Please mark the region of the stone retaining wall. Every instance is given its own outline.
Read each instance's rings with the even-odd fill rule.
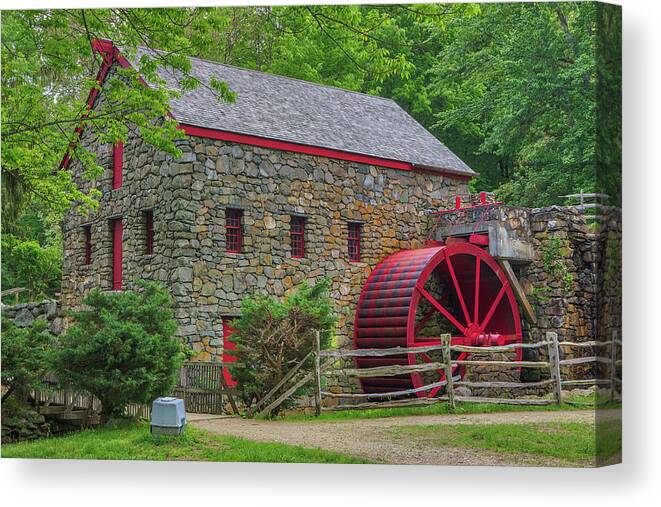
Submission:
[[[11,306],[3,304],[1,310],[2,314],[2,318],[12,319],[18,327],[26,327],[30,325],[38,318],[42,318],[46,320],[48,324],[48,329],[52,334],[59,335],[63,330],[63,319],[61,315],[59,301],[55,300],[43,300],[45,301],[30,303],[24,303]]]

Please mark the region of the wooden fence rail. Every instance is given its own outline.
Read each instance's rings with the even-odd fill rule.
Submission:
[[[476,347],[450,344],[450,335],[441,335],[441,345],[408,348],[396,347],[381,349],[337,350],[316,350],[315,355],[334,360],[361,357],[383,357],[437,351],[442,352],[442,360],[418,365],[395,365],[366,368],[343,368],[330,370],[324,375],[331,376],[342,375],[357,378],[391,376],[437,370],[444,370],[448,379],[415,388],[381,393],[335,393],[320,390],[315,398],[315,412],[360,409],[413,406],[424,406],[446,400],[452,408],[456,402],[487,403],[521,405],[563,404],[562,388],[572,386],[606,386],[611,388],[610,401],[615,399],[615,386],[621,384],[621,379],[616,376],[616,368],[623,363],[616,358],[616,346],[623,344],[614,332],[612,340],[579,342],[559,341],[557,333],[547,332],[544,340],[534,343],[516,343],[502,346]],[[467,381],[451,375],[452,367],[457,365],[468,366],[488,366],[504,368],[535,368],[549,371],[550,378],[535,382]],[[454,390],[460,386],[476,388],[526,389],[552,386],[553,399],[475,397],[456,396]],[[518,349],[536,349],[547,348],[549,361],[520,361],[472,359],[468,360],[451,359],[451,352],[493,354],[514,351]],[[562,368],[582,364],[609,364],[611,370],[609,379],[562,380]],[[561,359],[561,348],[597,348],[610,347],[610,357],[599,355],[567,359]],[[366,400],[359,403],[323,407],[323,398]],[[402,397],[429,391],[440,387],[446,388],[444,395],[431,398],[425,397],[404,398]],[[314,375],[318,386],[324,373],[316,362]]]

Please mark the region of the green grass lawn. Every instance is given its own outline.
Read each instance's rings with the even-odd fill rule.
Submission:
[[[575,396],[567,400],[581,404],[579,405],[566,404],[558,405],[554,404],[541,406],[506,405],[463,402],[457,403],[454,410],[450,409],[447,402],[440,402],[433,405],[418,407],[401,407],[361,410],[345,410],[334,412],[325,412],[318,417],[308,414],[288,414],[274,419],[288,421],[317,421],[363,419],[391,417],[421,415],[448,414],[470,414],[504,412],[531,411],[583,410],[593,408],[595,396]],[[617,408],[622,405],[618,403],[608,403],[599,406],[599,408]]]
[[[616,462],[621,450],[621,420],[610,420],[598,423],[599,444],[597,444],[597,435],[594,424],[584,423],[568,423],[486,424],[438,425],[416,426],[404,426],[391,430],[396,438],[422,438],[429,445],[477,448],[500,452],[523,453],[557,458],[570,465],[593,465],[597,463],[609,463]]]
[[[127,421],[112,427],[86,430],[65,436],[48,438],[27,442],[2,445],[2,458],[102,459],[117,460],[177,460],[249,462],[308,463],[367,463],[366,460],[319,449],[313,449],[276,443],[262,443],[229,436],[216,436],[202,430],[188,426],[181,437],[152,436],[146,423]]]

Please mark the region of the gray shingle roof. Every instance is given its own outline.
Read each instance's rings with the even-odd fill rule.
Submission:
[[[212,76],[227,83],[238,96],[234,104],[220,103],[211,90],[201,86],[171,101],[171,113],[180,123],[308,145],[339,150],[411,163],[415,165],[472,176],[475,172],[392,100],[247,69],[240,68],[195,58],[191,58],[193,76],[205,83],[209,82]],[[159,73],[171,88],[178,89],[177,79],[172,71],[161,68]],[[140,48],[137,56],[151,50]]]

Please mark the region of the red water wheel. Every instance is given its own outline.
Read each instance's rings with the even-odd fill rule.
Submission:
[[[359,299],[354,326],[354,344],[356,349],[402,347],[420,347],[440,344],[440,334],[451,333],[451,344],[478,346],[507,344],[521,341],[522,337],[520,318],[514,294],[503,271],[497,263],[483,248],[467,242],[454,242],[446,246],[400,251],[384,259],[370,274]],[[428,372],[395,376],[360,379],[365,393],[381,393],[419,388],[444,381],[446,377],[441,369]],[[405,366],[440,361],[440,352],[433,351],[382,357],[357,358],[357,367],[364,368],[400,364]],[[432,397],[438,394],[442,387],[417,390],[417,396]],[[463,368],[454,367],[453,376],[463,376]],[[465,359],[468,353],[454,354],[454,359]],[[517,359],[521,360],[521,349],[517,349]]]

